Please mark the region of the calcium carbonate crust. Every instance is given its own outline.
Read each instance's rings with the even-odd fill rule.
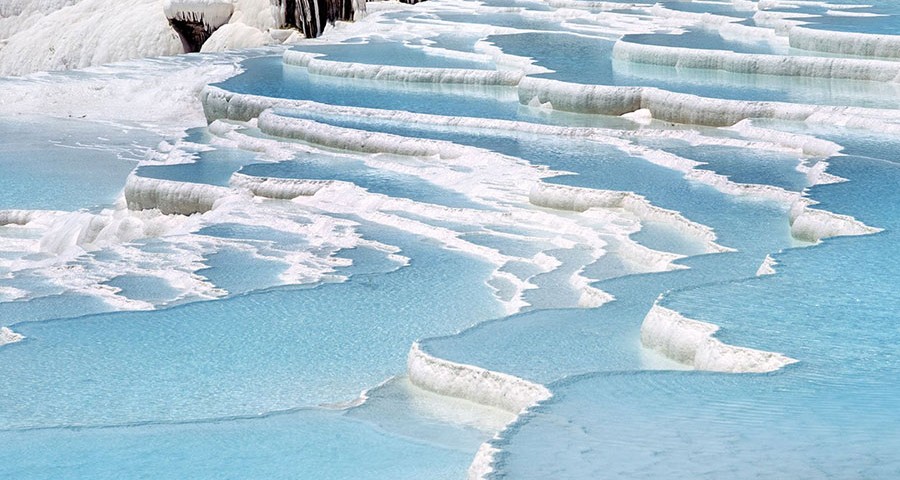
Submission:
[[[641,327],[641,341],[644,346],[660,353],[675,361],[688,365],[697,370],[734,373],[764,373],[774,371],[798,361],[782,354],[729,345],[722,342],[714,336],[719,327],[715,325],[687,318],[677,312],[655,304],[645,317]]]
[[[300,51],[288,50],[283,53],[283,63],[308,68],[309,74],[361,80],[370,80],[417,83],[454,84],[515,87],[524,76],[521,71],[505,70],[501,71],[493,70],[406,67],[398,66],[341,62],[316,58],[320,55]]]
[[[24,339],[25,337],[18,333],[14,332],[10,329],[6,327],[0,327],[0,347],[9,344],[18,342]]]
[[[900,58],[900,36],[857,33],[828,30],[822,30],[800,26],[792,26],[788,33],[789,42],[791,47],[804,50],[868,57]]]
[[[642,220],[668,224],[703,243],[706,253],[719,253],[733,250],[715,243],[716,235],[710,228],[687,219],[680,213],[654,206],[642,196],[631,192],[603,190],[539,183],[532,188],[529,197],[530,202],[535,205],[550,208],[582,212],[592,208],[621,208],[632,213]]]
[[[789,215],[792,236],[798,240],[815,243],[828,238],[840,236],[852,236],[873,234],[881,231],[882,229],[868,226],[852,217],[809,207],[816,203],[808,198],[799,198],[792,204]]]
[[[207,212],[213,209],[217,201],[239,192],[229,188],[210,185],[189,183],[143,177],[135,175],[130,175],[126,182],[124,193],[129,210],[144,210],[157,209],[164,214],[190,215]]]
[[[249,190],[254,196],[283,200],[290,200],[302,196],[312,196],[324,187],[333,182],[329,180],[288,179],[251,176],[239,173],[233,173],[229,183],[233,187]]]
[[[553,397],[552,393],[544,386],[507,374],[495,372],[474,366],[457,363],[437,358],[423,351],[418,341],[412,345],[408,357],[407,370],[410,381],[420,388],[443,395],[466,399],[480,404],[502,409],[519,416],[530,408]],[[485,479],[492,470],[493,458],[499,450],[488,441],[481,445],[468,469],[467,478],[473,480]]]
[[[720,70],[734,73],[799,77],[798,76],[865,81],[892,82],[900,82],[900,63],[895,62],[864,59],[793,56],[739,53],[729,51],[696,49],[643,44],[619,40],[613,46],[613,56],[616,60],[681,68]]]

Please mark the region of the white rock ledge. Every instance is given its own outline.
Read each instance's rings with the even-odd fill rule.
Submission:
[[[852,217],[817,209],[810,208],[815,202],[807,198],[800,198],[793,203],[790,210],[789,217],[791,228],[791,235],[796,239],[812,243],[818,242],[824,239],[839,236],[852,236],[873,234],[881,231],[881,229],[868,226]]]
[[[529,201],[534,205],[549,208],[579,212],[583,212],[591,208],[620,208],[632,213],[642,221],[653,221],[669,225],[686,235],[695,238],[704,244],[704,248],[707,253],[719,253],[733,250],[715,243],[716,236],[712,229],[687,219],[678,212],[654,206],[642,196],[632,192],[603,190],[539,183],[530,190]]]
[[[900,133],[900,113],[893,110],[840,106],[813,105],[768,101],[750,101],[713,98],[664,90],[652,87],[615,86],[578,84],[543,78],[524,77],[518,86],[519,102],[524,105],[537,105],[562,111],[619,116],[642,109],[649,110],[653,118],[667,122],[721,127],[734,125],[742,120],[753,118],[763,118],[847,126],[851,128],[862,128],[887,133]]]
[[[240,192],[228,188],[210,185],[189,183],[149,178],[130,175],[126,182],[124,193],[128,208],[132,210],[140,210],[157,209],[164,214],[191,215],[197,213],[204,213],[210,211],[218,200]]]
[[[404,156],[454,158],[460,157],[467,149],[450,142],[406,137],[387,133],[371,132],[326,124],[306,119],[281,116],[269,110],[259,114],[257,127],[264,133],[273,136],[293,139],[328,148],[365,153],[383,153]]]
[[[546,387],[511,375],[492,371],[470,365],[461,364],[437,358],[422,351],[417,341],[412,345],[408,357],[408,375],[411,382],[418,387],[440,394],[468,400],[476,403],[501,409],[517,414],[541,401],[551,398],[552,394]]]
[[[418,387],[438,394],[460,398],[480,404],[505,410],[519,416],[529,408],[552,397],[552,393],[545,386],[510,375],[492,371],[470,365],[461,364],[437,358],[422,351],[417,341],[412,346],[408,355],[408,375],[410,382]],[[492,464],[497,450],[489,441],[482,444],[469,467],[467,477],[471,480],[482,480],[493,470]]]
[[[760,373],[771,372],[798,361],[779,353],[770,352],[725,344],[713,336],[720,328],[712,324],[687,318],[677,312],[654,304],[641,325],[641,341],[644,346],[655,350],[673,360],[691,366],[697,370],[734,373]]]
[[[618,60],[627,62],[683,68],[718,70],[743,74],[825,78],[830,79],[844,79],[861,81],[900,82],[900,63],[880,60],[822,57],[791,56],[741,53],[721,50],[710,50],[641,44],[618,40],[613,47],[613,57]]]
[[[283,53],[283,63],[306,68],[310,74],[317,75],[353,79],[413,83],[453,84],[487,86],[515,87],[524,76],[523,72],[515,70],[493,70],[411,67],[343,62],[319,59],[320,54],[312,54],[305,52],[288,50]]]
[[[235,173],[230,180],[230,185],[237,188],[246,189],[256,196],[274,199],[290,200],[302,196],[312,196],[322,188],[332,183],[332,181],[328,180],[285,179],[281,178],[259,177]]]

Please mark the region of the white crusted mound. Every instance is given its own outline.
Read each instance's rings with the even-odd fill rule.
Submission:
[[[9,39],[5,46],[0,45],[0,75],[18,75],[40,70],[63,70],[91,66],[134,58],[177,54],[182,52],[181,43],[165,17],[160,0],[80,0],[70,5],[48,13],[36,21],[28,28],[19,31]]]
[[[245,189],[257,196],[275,199],[281,199],[288,200],[296,198],[300,196],[312,196],[325,186],[332,182],[327,180],[284,179],[280,178],[258,177],[236,173],[231,176],[230,182],[231,186]]]
[[[673,360],[689,365],[698,370],[735,373],[761,373],[774,371],[798,361],[780,354],[724,344],[713,336],[719,327],[715,325],[686,318],[677,312],[655,304],[645,317],[641,327],[641,341],[644,346],[655,350]]]
[[[228,188],[210,185],[188,183],[166,180],[148,178],[131,175],[126,182],[124,193],[129,210],[142,210],[157,209],[164,214],[191,215],[197,213],[202,213],[212,210],[215,204],[219,200],[237,193],[237,191]]]
[[[900,58],[900,36],[856,33],[813,29],[794,25],[789,31],[788,36],[791,47],[804,50],[842,54],[871,57]]]
[[[538,183],[530,190],[529,201],[536,206],[579,212],[583,212],[591,208],[620,208],[630,212],[641,220],[658,222],[670,225],[682,232],[701,241],[708,253],[731,251],[715,243],[716,235],[710,228],[687,219],[677,212],[654,206],[642,196],[632,192],[612,191]]]
[[[18,342],[25,338],[23,335],[17,333],[6,327],[0,327],[0,346],[2,346],[13,343]]]
[[[894,62],[862,59],[792,56],[738,53],[729,51],[696,49],[642,44],[619,40],[614,44],[613,55],[617,60],[682,68],[708,69],[747,74],[759,74],[795,77],[799,76],[866,81],[895,82],[900,81],[900,63]]]
[[[234,4],[234,11],[228,22],[217,29],[207,40],[203,45],[201,52],[216,52],[225,50],[258,47],[264,45],[282,43],[287,37],[276,37],[272,35],[276,25],[271,6],[270,0],[236,0]]]
[[[3,0],[0,4],[0,45],[5,40],[18,32],[28,28],[46,15],[66,6],[74,2],[74,0]]]
[[[517,85],[524,75],[521,71],[507,71],[443,68],[425,68],[370,64],[342,62],[318,59],[317,54],[288,50],[283,55],[284,64],[306,67],[310,74],[355,79],[399,82],[472,85],[487,86],[503,86],[512,87]]]
[[[204,45],[203,51],[216,51],[228,48],[247,48],[278,42],[266,32],[276,25],[268,0],[115,0],[42,0],[38,1],[4,0],[0,2],[2,14],[0,20],[0,75],[22,75],[37,71],[75,69],[138,58],[180,54],[184,51],[181,42],[169,24],[168,18],[196,20],[211,26],[221,26]]]
[[[204,42],[200,51],[205,53],[258,47],[262,45],[277,43],[269,32],[263,31],[240,22],[231,22],[220,27]]]
[[[846,236],[865,235],[879,232],[883,229],[868,226],[852,217],[809,207],[816,203],[806,198],[800,198],[792,204],[789,216],[792,236],[796,239],[814,243],[824,239],[839,236]]]
[[[439,394],[466,399],[480,404],[498,408],[517,414],[539,402],[551,398],[552,394],[544,386],[510,375],[491,371],[478,367],[456,363],[436,358],[422,351],[418,343],[414,343],[410,350],[407,363],[409,379],[416,386]]]

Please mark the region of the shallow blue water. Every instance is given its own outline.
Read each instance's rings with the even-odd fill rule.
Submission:
[[[809,186],[809,179],[796,169],[801,160],[794,154],[711,145],[695,146],[675,141],[656,142],[652,141],[643,141],[642,143],[686,158],[705,163],[697,168],[716,172],[737,183],[771,185],[794,191],[800,191]]]
[[[853,5],[858,8],[834,8],[833,4],[822,5],[818,4],[802,5],[795,9],[785,9],[776,7],[775,11],[783,11],[810,14],[814,16],[801,19],[807,28],[835,31],[867,34],[900,35],[900,9],[896,3],[888,0],[861,1],[855,0],[841,1],[838,5]]]
[[[715,15],[738,18],[751,17],[754,12],[745,10],[736,10],[730,2],[697,2],[678,0],[672,1],[664,1],[659,3],[668,9],[678,11],[696,13],[707,13]]]
[[[322,59],[342,62],[413,67],[474,69],[482,69],[493,70],[492,64],[433,55],[427,53],[421,49],[395,42],[380,40],[376,38],[362,44],[349,42],[341,44],[329,45],[299,45],[296,50],[314,53],[323,54]]]
[[[5,448],[0,451],[0,476],[11,478],[51,479],[64,478],[95,478],[102,479],[168,477],[208,479],[233,478],[271,478],[280,479],[303,478],[339,479],[358,478],[360,472],[373,479],[456,479],[464,476],[471,448],[477,448],[477,443],[466,449],[406,438],[381,430],[371,423],[353,419],[342,412],[310,409],[264,417],[178,424],[139,425],[126,427],[0,432]]]
[[[144,145],[153,145],[159,138],[140,130],[112,129],[106,125],[95,124],[81,120],[56,119],[50,120],[18,117],[13,120],[7,119],[0,122],[0,209],[43,209],[58,210],[95,209],[112,204],[120,192],[125,179],[142,156]]]
[[[256,154],[246,151],[234,149],[219,149],[195,153],[197,159],[192,162],[173,165],[145,165],[136,169],[136,174],[143,177],[194,183],[199,183],[223,186],[227,186],[232,174],[243,166],[256,161]]]
[[[715,229],[720,243],[739,251],[679,260],[691,269],[635,276],[627,257],[616,253],[591,264],[584,248],[550,248],[543,237],[528,243],[506,235],[531,235],[528,230],[437,221],[406,212],[389,212],[458,231],[468,241],[526,257],[542,250],[564,262],[560,270],[543,274],[530,265],[513,262],[503,268],[541,287],[524,293],[532,310],[506,318],[486,282],[492,266],[418,237],[363,222],[358,228],[363,237],[399,247],[412,263],[402,268],[382,251],[365,247],[337,253],[355,264],[337,270],[348,282],[278,287],[282,252],[324,249],[278,230],[231,223],[214,223],[195,233],[201,238],[238,244],[207,254],[201,275],[233,295],[223,299],[148,312],[89,314],[111,309],[93,297],[69,294],[30,271],[0,281],[28,286],[39,299],[0,303],[0,322],[27,336],[25,341],[0,348],[3,377],[0,396],[0,478],[224,478],[463,478],[477,447],[493,434],[416,407],[416,395],[395,380],[371,393],[367,404],[344,411],[316,407],[354,400],[360,392],[404,371],[408,345],[422,337],[424,349],[441,357],[546,383],[556,395],[501,436],[496,478],[900,478],[900,421],[897,416],[900,328],[897,320],[897,191],[900,142],[888,136],[775,122],[760,125],[812,134],[841,143],[847,156],[832,158],[830,171],[851,181],[810,189],[820,208],[854,216],[887,231],[870,237],[833,239],[819,246],[778,252],[777,276],[753,277],[764,256],[792,247],[785,206],[732,197],[607,145],[577,140],[408,125],[303,112],[296,115],[342,126],[474,145],[569,173],[546,181],[584,187],[633,191]],[[895,86],[752,77],[611,63],[609,41],[571,35],[529,33],[490,37],[508,53],[526,54],[558,72],[549,76],[579,82],[649,85],[712,96],[896,107]],[[246,73],[222,84],[236,91],[333,103],[453,115],[637,128],[627,121],[555,114],[543,117],[517,103],[512,90],[430,87],[309,77],[303,69],[281,66],[278,56],[245,61]],[[472,207],[464,197],[413,178],[367,167],[360,161],[318,156],[264,164],[249,153],[222,148],[198,154],[195,164],[142,167],[139,175],[224,186],[235,171],[251,175],[345,180],[381,194],[456,207]],[[752,375],[642,371],[665,365],[639,346],[639,323],[662,292],[664,305],[723,327],[718,338],[733,344],[783,352],[801,362],[774,374]],[[114,199],[133,163],[129,133],[106,140],[117,153],[93,151],[70,171],[46,154],[46,131],[19,136],[22,150],[35,150],[48,186],[29,176],[31,166],[0,148],[0,157],[15,162],[0,177],[13,193],[0,199],[17,208],[97,208]],[[707,163],[704,167],[740,182],[770,184],[797,191],[807,186],[794,156],[661,140],[643,144]],[[333,59],[439,66],[453,64],[394,43],[326,47]],[[166,304],[175,293],[157,278],[123,274],[105,283],[130,298]],[[698,254],[698,245],[664,225],[649,224],[631,238],[649,247],[685,254]],[[559,22],[522,17],[515,13],[442,13],[441,20],[560,30]],[[585,263],[584,274],[618,299],[598,309],[573,309],[579,294],[566,282]],[[664,2],[669,9],[747,16],[707,2]],[[433,38],[439,47],[471,51],[475,38],[445,34]],[[679,38],[696,47],[719,40],[692,33]],[[111,253],[99,250],[72,262],[112,261]],[[146,253],[167,248],[161,240],[136,241]],[[497,296],[508,300],[512,288],[494,280]],[[384,15],[398,22],[418,15],[411,10]],[[189,133],[188,141],[209,142],[202,128]],[[155,146],[159,139],[140,137],[133,142]],[[854,24],[879,33],[875,22]],[[432,17],[412,20],[427,29]],[[458,330],[495,318],[456,336]]]
[[[555,32],[534,32],[511,35],[496,35],[488,38],[506,53],[534,58],[536,64],[549,68],[553,73],[535,75],[573,83],[589,84],[656,87],[670,91],[693,94],[706,97],[728,99],[847,105],[883,108],[897,108],[895,85],[881,83],[802,77],[738,74],[720,71],[677,68],[612,60],[613,41]],[[659,44],[704,43],[713,48],[751,51],[755,49],[715,37],[710,41],[711,35],[695,31],[684,34],[688,40],[676,39],[674,35],[629,35],[624,38],[640,43]],[[563,56],[559,55],[560,50],[571,53]]]
[[[360,82],[320,76],[309,76],[304,68],[281,65],[281,57],[264,57],[247,60],[244,64],[247,71],[218,85],[227,90],[282,98],[303,99],[332,104],[406,110],[416,112],[466,116],[485,116],[493,118],[514,118],[519,107],[517,101],[511,95],[509,101],[501,101],[491,97],[474,98],[466,94],[485,92],[489,94],[498,90],[470,89],[465,88],[422,86],[384,82]],[[404,92],[402,96],[396,95],[401,88]]]
[[[762,40],[756,42],[746,41],[740,42],[724,38],[714,31],[699,29],[690,29],[682,34],[635,34],[622,36],[622,41],[641,44],[667,46],[683,48],[717,50],[727,50],[739,53],[764,54],[772,54],[781,53],[769,43]]]
[[[60,321],[16,325],[15,329],[29,338],[0,350],[1,361],[10,367],[4,377],[19,388],[0,390],[3,429],[72,425],[103,425],[153,421],[178,421],[239,415],[254,415],[297,406],[351,400],[364,389],[402,372],[407,349],[415,339],[439,332],[448,333],[499,314],[499,305],[482,285],[490,269],[483,263],[386,230],[365,228],[369,237],[400,246],[412,260],[411,266],[390,274],[352,277],[348,283],[312,288],[280,288],[212,302],[201,302],[154,312],[118,313]],[[448,284],[446,278],[457,278],[464,271],[470,282]]]
[[[507,372],[541,382],[553,381],[563,376],[602,369],[641,368],[643,353],[635,340],[640,323],[656,296],[667,289],[731,278],[735,279],[753,275],[767,253],[791,246],[786,213],[782,208],[763,202],[749,202],[729,197],[708,187],[685,181],[680,174],[611,148],[584,141],[561,139],[549,143],[544,137],[495,133],[489,136],[374,123],[367,128],[420,137],[443,139],[486,148],[576,174],[550,178],[548,182],[583,187],[632,191],[645,195],[655,205],[680,211],[688,218],[713,227],[722,244],[738,249],[740,253],[696,258],[680,262],[693,268],[667,274],[630,276],[599,283],[598,287],[615,295],[620,300],[596,310],[544,310],[496,321],[452,337],[430,340],[423,345],[430,353],[459,362]],[[566,280],[554,277],[543,290],[526,293],[526,298],[546,307],[567,303],[573,305],[573,301],[555,303],[541,297],[562,295],[550,287]],[[737,163],[751,165],[759,160],[759,154],[752,152],[728,152]],[[608,278],[610,264],[601,263],[586,269],[585,274],[591,278]],[[651,230],[649,246],[665,247],[671,245],[672,239],[653,242]],[[669,148],[677,149],[681,142],[670,142]]]
[[[526,30],[555,31],[559,30],[563,28],[559,21],[551,19],[545,19],[521,16],[515,13],[498,12],[496,13],[439,13],[438,18],[444,21],[465,24],[487,25]]]
[[[894,478],[900,471],[895,452],[900,445],[900,424],[894,412],[898,393],[900,325],[896,318],[897,230],[900,220],[895,209],[882,207],[897,203],[896,184],[900,170],[895,163],[860,156],[834,157],[831,172],[851,180],[845,183],[812,188],[812,196],[851,214],[858,214],[887,231],[867,237],[834,239],[815,247],[778,254],[778,275],[717,284],[671,293],[663,303],[693,318],[714,322],[723,327],[718,336],[725,342],[783,352],[801,362],[771,375],[674,374],[634,374],[594,375],[559,383],[554,388],[558,396],[508,435],[501,473],[518,478],[540,478],[564,463],[567,476],[624,475],[636,478],[658,478],[675,469],[686,478],[708,475],[744,478],[785,475],[795,478]],[[541,440],[551,436],[568,439],[553,447]],[[539,442],[542,449],[540,457],[534,455]]]
[[[130,299],[144,301],[157,305],[163,305],[172,301],[178,297],[180,292],[174,288],[164,279],[158,277],[135,275],[121,275],[104,283],[120,290],[120,295]]]

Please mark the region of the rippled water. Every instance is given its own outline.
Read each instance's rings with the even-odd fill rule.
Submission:
[[[574,114],[520,96],[516,86],[361,80],[346,72],[319,76],[283,63],[278,48],[245,53],[241,73],[218,84],[238,112],[245,93],[276,99],[268,121],[242,121],[205,104],[210,127],[182,124],[183,135],[160,135],[149,125],[118,125],[86,118],[13,117],[0,121],[0,321],[25,339],[0,346],[0,478],[270,477],[275,478],[668,478],[898,478],[900,445],[897,277],[899,143],[896,112],[845,111],[847,120],[866,117],[869,132],[818,120],[748,119],[731,129],[672,124],[637,114],[620,117]],[[616,42],[796,58],[830,53],[795,50],[772,22],[804,22],[805,28],[894,35],[897,8],[886,1],[847,6],[800,1],[758,9],[755,2],[567,2],[434,0],[401,9],[376,8],[356,25],[335,27],[324,39],[291,46],[342,66],[472,69],[471,78],[496,70],[524,70],[530,77],[561,82],[573,105],[607,100],[583,85],[643,87],[698,96],[686,109],[724,109],[715,99],[897,109],[895,83],[803,77],[781,77],[633,63],[612,58]],[[698,371],[672,350],[649,349],[641,327],[654,306],[721,327],[714,337],[728,345],[781,353],[797,362],[765,373]],[[820,222],[814,231],[874,227],[878,234],[826,238],[814,245],[791,235],[804,221]],[[554,395],[525,412],[507,411],[503,401],[529,394],[539,383]],[[190,216],[131,210],[137,201],[180,204]],[[804,198],[836,216],[794,219]],[[407,370],[410,348],[431,356],[433,370]],[[66,80],[66,76],[34,79],[35,94]],[[691,334],[678,324],[663,332],[673,345]],[[87,73],[78,80],[121,81],[120,73]],[[484,441],[497,452],[472,464]],[[759,267],[774,259],[774,275]]]

